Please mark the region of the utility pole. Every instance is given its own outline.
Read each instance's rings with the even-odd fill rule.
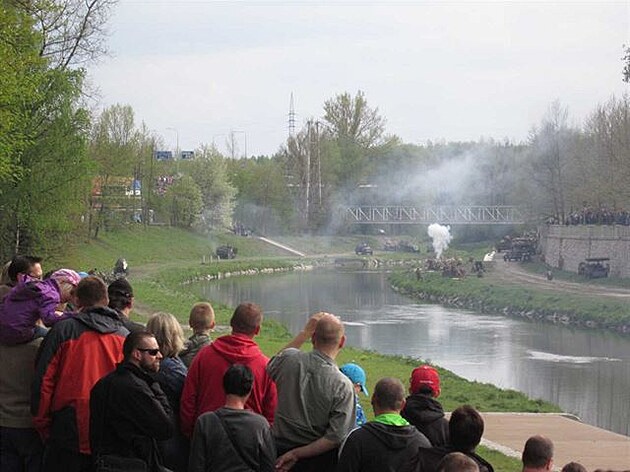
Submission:
[[[319,200],[320,210],[322,203],[322,192],[321,169],[321,163],[320,144],[321,140],[320,139],[320,134],[319,129],[320,121],[316,121],[316,127],[317,139],[316,143],[317,147],[317,158],[318,180]]]
[[[291,92],[290,99],[290,104],[288,118],[289,137],[293,137],[295,133],[295,117],[296,115],[294,105],[294,101],[293,92]]]

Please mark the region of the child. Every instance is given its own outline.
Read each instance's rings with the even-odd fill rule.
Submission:
[[[367,418],[359,401],[358,393],[362,392],[367,396],[369,396],[366,384],[366,375],[364,370],[359,365],[352,363],[347,363],[340,367],[341,372],[351,380],[353,384],[355,395],[356,417],[356,427],[359,427],[367,423]]]
[[[201,302],[194,305],[191,310],[189,318],[189,324],[194,333],[185,344],[184,349],[179,356],[186,366],[189,367],[197,353],[205,346],[211,344],[210,332],[215,328],[215,315],[212,306],[206,302]]]
[[[47,330],[37,325],[39,319],[47,326],[50,326],[56,322],[73,316],[69,313],[64,313],[57,311],[58,305],[66,303],[72,299],[74,289],[80,281],[80,277],[75,271],[68,269],[61,269],[54,272],[48,279],[40,280],[27,275],[6,295],[0,308],[0,342],[6,345],[14,345],[26,343],[36,338],[45,336]]]

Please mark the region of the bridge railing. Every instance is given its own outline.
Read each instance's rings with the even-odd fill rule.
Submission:
[[[429,224],[433,223],[448,224],[522,224],[525,220],[524,212],[521,208],[514,206],[459,205],[461,206],[425,206],[421,207],[405,206],[352,206],[346,207],[345,215],[348,222],[356,224]]]

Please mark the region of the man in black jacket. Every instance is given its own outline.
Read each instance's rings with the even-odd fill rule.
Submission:
[[[484,429],[484,421],[480,414],[470,405],[463,405],[453,411],[449,420],[449,426],[450,444],[446,446],[440,446],[427,449],[420,449],[418,453],[419,465],[415,470],[421,472],[434,472],[438,471],[438,465],[443,458],[450,453],[455,452],[461,452],[476,462],[479,468],[480,472],[494,472],[492,465],[475,453],[475,449],[481,441]]]
[[[433,446],[444,446],[449,443],[448,421],[445,417],[442,405],[437,399],[441,392],[439,374],[432,366],[422,365],[413,370],[410,380],[410,391],[411,395],[407,397],[405,406],[400,414],[427,437]]]
[[[166,397],[153,375],[159,370],[161,355],[157,341],[153,335],[146,332],[139,331],[129,334],[123,345],[124,360],[115,371],[101,379],[92,389],[90,399],[90,445],[97,461],[99,456],[111,454],[121,457],[142,459],[147,464],[149,472],[158,472],[161,466],[161,462],[156,441],[169,439],[174,431],[174,426],[171,408]]]
[[[398,471],[404,466],[408,466],[414,459],[419,447],[431,447],[428,439],[413,426],[400,416],[400,411],[404,405],[404,387],[399,379],[389,378],[383,378],[376,384],[372,399],[372,405],[375,416],[374,420],[351,432],[342,446],[336,472],[379,472]]]
[[[254,376],[250,368],[241,364],[233,364],[223,376],[223,386],[226,396],[226,405],[214,411],[203,414],[197,419],[192,439],[189,466],[189,472],[207,472],[216,470],[273,472],[276,455],[275,443],[272,436],[269,424],[263,416],[244,409],[254,381]]]

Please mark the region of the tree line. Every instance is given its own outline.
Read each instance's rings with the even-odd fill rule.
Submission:
[[[465,204],[525,206],[543,222],[550,218],[563,222],[569,214],[585,207],[630,208],[630,192],[624,184],[630,172],[630,98],[625,94],[598,105],[579,126],[571,122],[567,108],[555,101],[522,143],[484,139],[468,142],[446,142],[406,143],[387,131],[386,118],[369,103],[363,91],[341,93],[324,102],[321,112],[286,140],[273,155],[231,160],[211,145],[200,145],[192,160],[156,160],[155,151],[163,147],[162,139],[136,118],[131,105],[114,104],[95,114],[90,112],[87,99],[90,91],[84,81],[87,66],[105,51],[103,29],[115,3],[111,0],[4,0],[0,6],[0,250],[4,259],[17,252],[53,253],[77,238],[98,238],[100,233],[128,224],[166,224],[203,230],[232,228],[236,226],[262,233],[347,231],[342,218],[343,206],[358,204],[401,205],[448,205]]]

